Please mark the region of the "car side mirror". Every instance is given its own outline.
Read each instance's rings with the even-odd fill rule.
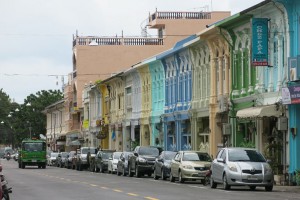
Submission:
[[[225,160],[221,158],[217,158],[217,162],[225,163]]]
[[[134,154],[137,158],[138,157],[138,153],[135,152]]]
[[[124,163],[125,159],[123,156],[121,159]]]
[[[272,163],[272,160],[268,159],[265,161],[269,164]]]
[[[157,158],[158,163],[159,162],[163,162],[163,159],[161,158]]]

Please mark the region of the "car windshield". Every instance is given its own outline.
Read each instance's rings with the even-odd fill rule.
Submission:
[[[254,150],[234,149],[230,149],[228,152],[228,160],[234,162],[240,161],[249,162],[266,162],[265,158],[258,152]]]
[[[165,152],[165,154],[164,159],[167,160],[171,160],[175,157],[176,153],[177,152]]]
[[[33,143],[27,142],[29,143],[24,143],[23,146],[23,150],[25,151],[32,152],[37,151],[41,151],[45,150],[46,146],[45,143],[37,143],[31,142]]]
[[[51,157],[57,157],[58,155],[58,153],[51,153]]]
[[[118,152],[113,154],[113,159],[119,159],[119,158],[122,153],[123,152]]]
[[[134,155],[133,154],[132,152],[127,152],[129,153],[125,153],[125,159],[128,160],[128,156],[130,155]]]
[[[188,153],[184,153],[183,158],[182,160],[185,161],[205,161],[210,162],[211,160],[210,156],[206,153],[196,152],[186,152]]]
[[[139,154],[142,155],[149,155],[158,156],[159,154],[159,150],[157,148],[153,148],[141,147],[139,150]]]
[[[68,153],[69,152],[62,152],[61,155],[63,157],[67,157]]]
[[[91,154],[95,154],[96,153],[96,149],[94,148],[86,148],[82,149],[82,154],[87,154],[89,151]]]
[[[108,158],[112,156],[112,152],[103,152],[102,155],[102,159],[110,159]]]

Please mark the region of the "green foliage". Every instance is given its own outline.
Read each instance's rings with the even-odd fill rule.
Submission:
[[[300,185],[300,169],[296,170],[296,183],[299,187]]]
[[[239,147],[250,148],[255,148],[255,144],[253,142],[249,141],[250,142],[244,142],[240,143]]]
[[[46,135],[46,116],[43,112],[46,107],[62,99],[63,99],[63,94],[58,90],[44,90],[40,91],[35,94],[31,94],[24,99],[24,104],[18,104],[14,102],[10,102],[10,100],[8,96],[0,90],[0,100],[1,104],[6,106],[0,106],[0,121],[7,121],[9,125],[6,127],[6,131],[3,131],[8,134],[3,137],[1,136],[0,138],[6,138],[6,142],[9,141],[9,145],[12,142],[14,147],[20,147],[21,141],[25,138],[29,138],[31,129],[32,136],[39,137],[40,134]],[[13,112],[10,119],[6,116],[11,112]],[[18,108],[19,112],[15,112],[16,108]],[[30,103],[30,106],[26,105]]]
[[[131,150],[133,150],[138,146],[140,145],[139,142],[140,141],[135,140],[137,141],[131,141]]]
[[[281,154],[282,148],[283,148],[281,143],[277,142],[271,142],[273,143],[268,143],[265,147],[264,151],[264,155],[268,160],[272,160],[271,161],[270,165],[275,174],[277,174],[278,175],[283,173],[283,166],[281,163]]]

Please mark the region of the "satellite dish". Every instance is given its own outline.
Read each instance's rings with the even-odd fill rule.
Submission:
[[[40,134],[40,138],[42,139],[46,139],[46,137],[42,134]]]

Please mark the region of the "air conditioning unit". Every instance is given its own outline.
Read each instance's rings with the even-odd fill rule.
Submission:
[[[222,129],[223,135],[231,135],[231,124],[227,123],[223,123],[223,125]]]
[[[219,112],[226,112],[228,107],[227,102],[227,98],[223,96],[220,96],[218,100],[218,104]]]
[[[277,125],[277,129],[281,131],[287,131],[288,129],[288,121],[287,117],[279,117],[278,120]]]

